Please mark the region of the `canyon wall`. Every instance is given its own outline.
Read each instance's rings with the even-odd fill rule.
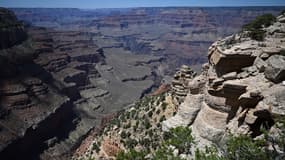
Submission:
[[[47,27],[59,30],[85,30],[101,34],[93,37],[99,42],[96,44],[107,43],[113,41],[135,54],[151,54],[164,56],[169,65],[165,72],[169,75],[174,74],[176,68],[184,64],[189,65],[197,71],[201,70],[201,65],[207,61],[206,56],[208,47],[215,41],[222,37],[227,36],[239,31],[242,25],[246,24],[257,16],[266,13],[279,14],[283,7],[190,7],[171,7],[161,8],[140,8],[118,9],[97,9],[91,10],[65,9],[13,9],[19,18],[34,25]],[[121,51],[114,51],[115,54]]]
[[[208,57],[209,63],[205,64],[202,74],[189,81],[188,85],[189,91],[184,101],[178,108],[177,114],[173,117],[163,122],[162,129],[166,131],[173,127],[182,126],[190,126],[200,148],[212,145],[223,146],[227,137],[231,134],[236,135],[248,135],[255,138],[263,134],[263,129],[268,131],[269,136],[276,133],[276,127],[273,127],[276,117],[284,117],[285,113],[285,108],[284,93],[285,89],[284,82],[285,78],[284,69],[285,31],[285,16],[284,14],[277,17],[277,21],[269,27],[263,27],[264,33],[264,40],[255,40],[250,38],[248,30],[240,33],[227,37],[212,44],[208,52]],[[273,143],[270,147],[276,147]]]
[[[106,48],[98,46],[92,38],[94,36],[98,36],[98,33],[87,32],[83,31],[58,31],[41,27],[37,27],[26,25],[25,27],[16,18],[12,12],[6,9],[1,9],[1,23],[5,24],[0,30],[6,30],[7,25],[9,29],[6,35],[0,38],[4,42],[0,49],[1,82],[0,93],[1,96],[0,105],[0,157],[7,159],[17,159],[21,158],[30,159],[68,159],[71,153],[86,135],[93,129],[100,128],[101,122],[104,117],[117,112],[127,105],[138,99],[156,87],[161,76],[155,67],[161,62],[162,58],[158,56],[142,56],[130,54],[120,47],[121,53],[120,55],[112,53],[112,44]],[[18,24],[20,29],[15,29],[9,24]],[[120,57],[127,57],[123,59]]]
[[[267,152],[271,155],[264,158],[270,157],[284,158],[284,150],[283,143],[275,143],[284,136],[284,126],[280,127],[285,115],[285,40],[285,13],[283,12],[275,18],[271,15],[266,15],[258,18],[250,24],[255,27],[229,36],[215,42],[208,49],[208,63],[203,64],[202,72],[197,76],[190,67],[183,65],[174,75],[170,84],[164,84],[155,92],[134,103],[128,108],[114,116],[112,121],[97,134],[90,134],[76,151],[74,155],[74,159],[90,158],[101,159],[183,159],[187,160],[200,159],[237,159],[241,157],[258,156],[253,152],[247,150],[257,150],[257,145],[252,144],[262,142],[258,152]],[[242,150],[236,149],[231,153],[228,149],[234,146]],[[260,39],[256,38],[256,30],[264,31],[259,33]],[[242,137],[247,137],[248,141],[244,142]],[[198,154],[205,151],[205,155]],[[228,154],[233,154],[228,158]]]

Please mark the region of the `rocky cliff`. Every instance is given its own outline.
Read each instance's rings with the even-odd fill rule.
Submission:
[[[22,42],[23,40],[27,39],[27,35],[21,22],[17,21],[17,19],[14,13],[11,11],[1,8],[0,9],[0,29],[1,27],[0,33],[1,39],[0,44],[0,48],[8,48],[16,44],[18,44]]]
[[[52,85],[52,79],[48,79],[44,78],[52,76],[42,68],[36,64],[33,60],[37,54],[34,47],[33,48],[34,43],[25,31],[23,25],[19,22],[11,11],[1,8],[0,12],[1,14],[1,28],[0,26],[1,38],[0,57],[1,75],[0,84],[1,82],[0,93],[1,98],[0,103],[0,156],[4,159],[17,159],[20,157],[25,157],[29,159],[36,158],[41,151],[46,148],[45,141],[53,137],[62,138],[70,129],[70,121],[72,121],[73,117],[70,106],[71,106],[70,100],[67,96],[61,95],[59,91]],[[62,128],[61,131],[55,129],[57,128]],[[16,149],[19,154],[14,154]],[[35,150],[34,146],[38,146]],[[66,117],[62,115],[67,114]]]
[[[277,119],[284,119],[285,112],[285,82],[284,52],[285,46],[285,15],[283,13],[275,19],[271,20],[268,24],[261,21],[258,27],[262,31],[262,39],[256,40],[256,36],[251,36],[254,30],[249,30],[245,29],[241,32],[225,38],[212,44],[208,52],[208,63],[204,64],[202,74],[193,78],[189,68],[185,66],[175,75],[172,84],[171,90],[165,92],[158,96],[150,96],[134,104],[131,108],[126,110],[115,118],[110,125],[103,130],[101,134],[93,135],[88,139],[89,143],[83,153],[79,152],[75,157],[89,157],[113,159],[117,156],[126,157],[132,157],[137,156],[144,159],[154,159],[158,156],[175,156],[179,159],[193,159],[195,150],[214,145],[223,148],[229,135],[248,135],[254,139],[258,139],[266,135],[262,134],[267,132],[267,135],[282,136],[280,131],[276,127]],[[166,141],[168,136],[173,132],[172,128],[176,128],[181,126],[191,128],[193,137],[195,138],[195,145],[188,148],[183,145],[182,150],[176,146],[179,141]],[[277,151],[281,158],[285,151],[279,149],[278,143],[268,143],[265,147]],[[167,146],[172,150],[170,155],[163,147],[169,143],[174,145]],[[186,97],[181,96],[181,92],[187,90]],[[178,95],[180,99],[180,103],[176,100]],[[123,155],[122,152],[128,152]]]
[[[15,17],[13,13],[6,9],[1,9],[1,23],[5,24],[1,29],[5,30],[9,29],[5,36],[1,36],[0,40],[4,42],[0,49],[0,64],[1,68],[0,91],[0,157],[7,159],[69,159],[70,154],[91,130],[97,130],[104,121],[104,117],[115,113],[123,107],[140,98],[157,86],[161,76],[159,72],[154,66],[161,62],[163,58],[158,56],[145,56],[133,55],[121,48],[121,54],[114,54],[111,47],[102,47],[97,45],[92,36],[98,36],[99,33],[79,31],[57,31],[41,27],[29,26],[24,27]],[[21,32],[14,31],[12,24],[17,24]],[[16,149],[19,154],[13,154]],[[21,35],[25,35],[24,39]]]
[[[18,17],[22,20],[27,21],[34,25],[51,28],[58,30],[84,30],[101,34],[93,35],[93,39],[97,39],[97,44],[108,44],[108,46],[113,48],[112,53],[120,53],[120,50],[114,49],[120,47],[134,54],[159,55],[164,57],[167,64],[166,73],[173,74],[176,68],[184,64],[190,65],[193,69],[197,71],[201,69],[201,65],[207,61],[206,55],[208,47],[215,41],[222,37],[230,35],[240,30],[240,27],[259,15],[266,13],[278,14],[282,9],[282,7],[191,7],[167,7],[163,8],[140,8],[118,9],[87,10],[71,9],[13,9]]]
[[[227,131],[234,134],[248,134],[253,137],[260,136],[262,126],[270,130],[274,123],[273,116],[284,116],[284,98],[283,93],[285,88],[283,83],[284,79],[284,64],[284,56],[283,54],[285,45],[284,40],[284,15],[280,15],[274,24],[266,28],[263,28],[265,36],[264,41],[259,41],[253,40],[247,36],[248,32],[246,31],[236,34],[216,42],[210,47],[208,52],[209,64],[204,65],[205,69],[201,75],[189,82],[190,90],[184,102],[179,108],[177,115],[163,123],[163,129],[166,130],[177,125],[191,125],[195,135],[207,141],[218,143],[222,142]],[[176,119],[183,120],[178,122]]]

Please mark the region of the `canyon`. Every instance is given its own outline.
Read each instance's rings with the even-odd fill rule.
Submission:
[[[87,31],[93,33],[99,33],[92,37],[96,44],[101,47],[123,48],[137,54],[152,54],[166,57],[166,61],[171,67],[164,70],[172,76],[175,72],[173,67],[177,68],[184,64],[190,65],[196,71],[201,71],[201,65],[207,61],[206,56],[208,47],[215,41],[236,32],[240,31],[242,25],[246,24],[257,16],[267,13],[279,14],[283,7],[174,7],[154,8],[100,9],[89,10],[77,9],[12,9],[20,20],[27,22],[31,25],[52,28],[56,30],[68,30]]]
[[[271,14],[272,20],[265,15],[258,18],[249,24],[263,30],[262,35],[263,39],[257,39],[252,34],[252,30],[245,30],[216,41],[208,48],[208,63],[203,64],[201,74],[197,75],[190,67],[183,65],[174,75],[170,87],[162,91],[145,97],[120,113],[108,124],[100,134],[90,136],[87,143],[74,153],[74,159],[148,159],[152,160],[161,159],[195,160],[216,159],[226,160],[235,159],[284,159],[285,155],[284,141],[285,129],[284,121],[285,111],[285,41],[285,12],[275,18]],[[243,136],[247,136],[249,141],[244,142]],[[263,152],[265,156],[261,157],[257,154]],[[260,143],[259,149],[254,143]],[[277,143],[280,137],[282,143]],[[234,148],[231,153],[227,150]],[[282,122],[284,127],[279,127]],[[235,142],[233,137],[237,138]]]
[[[10,10],[0,8],[0,67],[0,84],[0,157],[7,159],[69,159],[84,139],[95,132],[102,130],[107,123],[120,111],[132,107],[134,103],[159,87],[161,83],[173,83],[172,76],[181,64],[186,64],[199,73],[203,65],[207,60],[207,50],[212,43],[218,39],[239,31],[242,26],[259,15],[269,13],[276,15],[281,11],[282,7],[214,8],[180,8],[170,7],[165,8],[104,9],[92,10],[68,9],[23,9],[15,8]],[[185,66],[176,76],[179,86],[172,85],[178,94],[173,106],[180,104],[187,94],[184,76],[194,78],[194,71]],[[234,68],[225,69],[227,57],[219,57],[215,47],[211,47],[214,53],[209,55],[215,64],[221,68],[216,68],[221,75],[237,70]],[[231,88],[235,84],[223,84],[223,80],[216,82],[218,89]],[[277,81],[280,80],[274,75],[267,75]],[[246,94],[243,101],[252,101]],[[245,59],[251,64],[254,58]],[[200,92],[199,88],[195,88],[195,93]],[[213,93],[221,92],[214,88]],[[215,76],[212,81],[219,81]],[[164,127],[170,122],[165,122]]]

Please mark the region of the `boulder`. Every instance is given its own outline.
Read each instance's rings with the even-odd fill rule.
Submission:
[[[263,97],[259,91],[249,91],[251,92],[247,92],[241,95],[239,98],[240,105],[244,107],[251,108],[255,107],[257,104]]]
[[[283,82],[281,81],[285,80],[285,56],[277,55],[273,55],[266,61],[268,65],[265,69],[265,74],[266,78],[276,83]]]
[[[231,72],[229,73],[228,73],[222,76],[223,79],[226,80],[230,80],[238,78],[237,77],[237,72]]]
[[[261,58],[257,57],[254,62],[254,64],[257,68],[259,71],[260,72],[264,72],[266,67],[267,67],[267,63],[263,60]]]
[[[275,85],[269,88],[263,92],[264,98],[263,102],[270,107],[270,110],[272,114],[279,115],[285,115],[285,86],[282,86],[281,84],[279,85]]]
[[[229,80],[225,82],[224,83],[223,88],[225,95],[231,96],[235,96],[240,95],[245,92],[246,92],[247,85],[242,82],[244,81],[236,80]]]
[[[215,67],[216,73],[217,71],[218,76],[221,76],[227,73],[238,71],[240,71],[242,68],[247,67],[252,65],[255,59],[255,57],[249,54],[245,54],[239,53],[232,54],[235,52],[228,51],[230,52],[221,51],[218,46],[216,49],[208,56],[210,56],[209,60],[211,64]]]
[[[225,80],[222,78],[216,78],[218,79],[214,79],[212,83],[212,87],[216,87],[220,85],[222,85]]]

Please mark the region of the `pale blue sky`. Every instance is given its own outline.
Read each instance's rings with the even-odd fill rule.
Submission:
[[[285,0],[0,0],[0,6],[3,7],[26,7],[26,8],[30,7],[53,8],[116,8],[139,7],[145,7],[180,6],[285,6]]]

